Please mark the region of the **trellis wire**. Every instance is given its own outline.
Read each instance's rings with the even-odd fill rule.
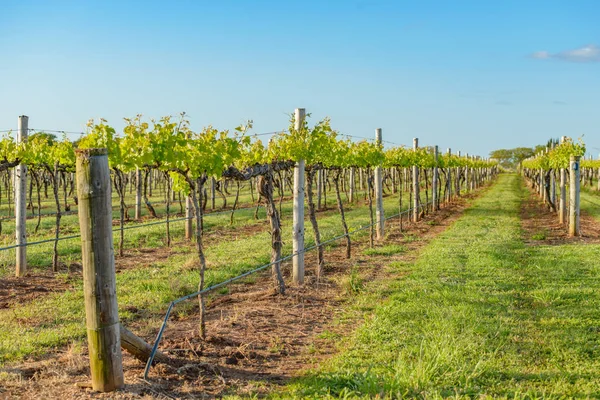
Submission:
[[[230,278],[224,281],[199,291],[186,295],[171,302],[168,308],[154,343],[144,371],[144,379],[148,379],[148,375],[161,340],[167,325],[168,319],[175,305],[191,298],[199,296],[244,278],[248,276],[261,271],[277,263],[286,261],[301,253],[305,253],[316,248],[317,248],[375,226],[377,222],[360,227],[346,234],[342,234],[317,244],[307,247],[300,251],[290,254],[275,261],[268,263],[249,271],[235,277]],[[383,220],[385,221],[398,217],[411,212],[416,208],[412,207],[406,210],[388,217]],[[420,209],[428,206],[434,202],[430,201],[424,204],[420,204],[417,208]]]

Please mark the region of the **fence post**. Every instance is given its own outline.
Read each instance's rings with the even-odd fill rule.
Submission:
[[[16,243],[19,247],[16,248],[16,269],[15,273],[17,277],[22,277],[26,274],[27,268],[27,260],[26,256],[27,252],[26,218],[27,192],[27,166],[24,164],[20,164],[15,168],[14,177],[15,215],[16,230],[15,228],[16,238]],[[28,116],[22,116],[18,117],[17,143],[27,142],[28,132]]]
[[[190,195],[186,196],[185,215],[186,220],[185,221],[185,235],[186,239],[190,240],[193,238],[192,215],[193,206],[192,201]]]
[[[419,209],[420,197],[419,188],[420,190],[419,181],[419,167],[415,165],[412,166],[413,184],[413,222],[419,222]],[[413,150],[416,152],[418,148],[418,138],[413,138]]]
[[[569,212],[569,236],[580,236],[580,160],[579,156],[570,155],[570,168],[569,172],[570,176],[570,183]]]
[[[124,384],[117,299],[112,227],[111,183],[106,149],[85,149],[76,151],[76,172],[79,203],[79,219],[81,235],[84,295],[86,315],[86,322],[92,384],[94,390],[106,392],[120,388]]]
[[[350,167],[349,174],[349,199],[350,203],[354,203],[355,189],[355,169],[354,167]]]
[[[142,179],[142,172],[140,168],[136,167],[135,175],[136,179],[136,186],[135,209],[135,219],[137,220],[141,219],[141,214],[142,188],[143,184]]]
[[[559,189],[560,193],[559,206],[559,223],[564,224],[566,220],[567,205],[566,204],[566,169],[561,167],[560,172],[560,184]],[[561,136],[561,143],[564,143],[566,140],[566,136]]]
[[[211,210],[214,210],[215,208],[215,204],[216,198],[215,194],[216,188],[216,182],[214,177],[211,177],[210,193],[211,199]]]
[[[465,192],[467,192],[471,191],[469,180],[469,167],[468,162],[470,158],[468,153],[466,153],[465,158],[467,162],[465,168]]]
[[[432,181],[432,198],[433,208],[434,212],[439,210],[439,202],[437,189],[438,187],[438,146],[436,145],[433,150],[434,160],[433,174]]]
[[[374,175],[375,180],[374,183],[375,196],[376,208],[376,238],[381,241],[384,237],[384,226],[385,220],[383,204],[383,190],[382,173],[382,169],[381,165],[375,166]],[[376,141],[377,145],[381,145],[382,141],[382,129],[377,127],[376,132]]]
[[[457,167],[456,168],[456,172],[455,183],[456,193],[457,197],[460,197],[461,193],[460,179],[461,167],[459,166]],[[461,151],[459,150],[457,153],[458,158],[460,159],[461,155]]]
[[[449,167],[447,167],[447,180],[446,184],[447,188],[446,202],[450,202],[452,197],[452,186],[451,181],[452,183],[452,169]],[[447,148],[447,155],[450,160],[451,152],[451,148]]]
[[[293,254],[296,254],[293,258],[293,282],[297,284],[303,284],[304,280],[304,211],[305,181],[305,160],[299,160],[294,167],[293,207]],[[299,108],[295,110],[295,130],[299,132],[304,128],[305,109]]]

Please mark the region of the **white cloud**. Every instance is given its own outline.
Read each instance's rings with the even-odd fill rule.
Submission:
[[[545,59],[550,58],[550,54],[546,51],[539,51],[532,54],[532,57],[538,59]]]
[[[546,51],[540,51],[536,52],[531,55],[533,58],[540,59],[555,59],[572,62],[600,62],[600,47],[592,44],[578,49],[568,50],[553,54]]]

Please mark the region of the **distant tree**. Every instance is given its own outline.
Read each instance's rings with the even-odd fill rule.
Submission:
[[[549,148],[551,148],[559,143],[558,139],[549,139],[546,144],[537,145],[533,148],[527,147],[519,147],[511,149],[500,149],[490,152],[490,157],[498,161],[501,166],[507,169],[515,169],[520,165],[522,161]]]
[[[513,167],[513,151],[508,149],[499,149],[491,152],[489,157],[498,161],[501,166],[508,169]]]
[[[30,135],[29,136],[29,140],[39,137],[41,139],[46,139],[47,141],[50,146],[54,144],[55,143],[57,139],[56,135],[41,131],[43,132],[36,132]]]

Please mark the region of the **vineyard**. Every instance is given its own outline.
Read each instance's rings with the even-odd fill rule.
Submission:
[[[428,398],[491,396],[517,398],[596,396],[600,391],[594,371],[598,361],[598,268],[592,263],[600,233],[600,162],[582,159],[586,144],[566,138],[549,144],[546,151],[522,162],[519,174],[500,171],[497,161],[421,145],[416,138],[410,147],[384,141],[379,128],[372,140],[344,135],[327,119],[312,124],[304,109],[297,109],[284,132],[254,133],[252,120],[229,131],[209,127],[195,133],[185,114],[153,120],[130,118],[119,134],[106,120],[92,121],[77,141],[28,127],[28,117],[20,117],[17,132],[8,132],[0,141],[0,397],[89,397],[126,398],[270,397],[283,398],[423,397]]]

